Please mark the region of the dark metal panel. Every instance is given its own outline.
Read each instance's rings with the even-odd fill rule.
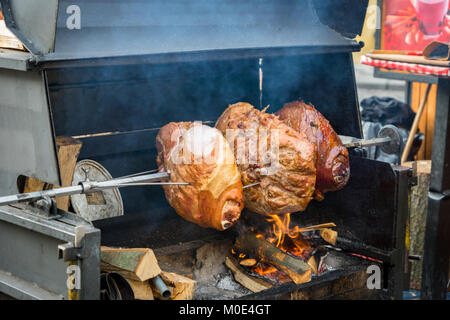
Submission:
[[[342,34],[348,37],[353,38],[357,35],[361,34],[369,0],[342,0],[338,1],[334,0],[313,0],[313,5],[321,22],[327,25]]]
[[[165,59],[175,52],[180,60],[187,56],[177,54],[184,53],[206,53],[211,57],[219,55],[226,56],[230,51],[239,50],[242,58],[256,49],[270,49],[297,48],[323,46],[330,50],[346,48],[351,51],[355,42],[345,38],[320,22],[311,6],[311,0],[289,1],[266,0],[260,1],[181,0],[169,1],[158,0],[154,1],[131,0],[125,2],[117,0],[104,0],[96,1],[80,0],[76,1],[60,0],[56,37],[55,52],[40,58],[42,62],[130,56],[142,57],[162,54]],[[71,15],[65,12],[69,5],[78,5],[81,13],[81,27],[78,31],[67,28],[66,23]]]
[[[263,106],[270,105],[269,112],[276,112],[287,102],[301,98],[306,102],[311,102],[325,117],[339,134],[361,138],[362,136],[356,87],[352,56],[348,53],[304,55],[292,57],[269,58],[263,60]]]
[[[24,72],[12,70],[0,69],[0,162],[0,180],[7,182],[0,185],[0,195],[14,194],[18,192],[15,180],[20,175],[30,176],[54,184],[59,184],[59,172],[52,128],[48,105],[45,81],[41,72]]]
[[[394,239],[394,246],[393,255],[391,263],[386,267],[390,269],[388,273],[388,288],[394,299],[402,299],[405,280],[405,263],[407,259],[406,247],[405,243],[406,237],[407,220],[409,216],[409,209],[408,198],[410,187],[410,178],[412,175],[412,170],[405,167],[395,166],[396,180],[396,188],[395,192],[396,198],[396,208],[394,218],[394,228],[395,232]]]
[[[428,198],[428,210],[423,261],[422,270],[421,299],[440,299],[445,300],[447,295],[449,276],[450,238],[450,197],[437,193],[430,192]]]
[[[248,101],[254,104],[258,103],[258,69],[257,60],[242,60],[238,61],[207,62],[154,65],[119,66],[100,68],[49,70],[48,77],[56,134],[69,136],[103,132],[122,131],[151,128],[158,128],[171,121],[216,120],[230,103],[241,101]],[[119,153],[121,145],[110,146]],[[149,141],[149,145],[153,146],[154,141]]]
[[[439,78],[438,83],[438,88],[436,102],[436,113],[434,125],[434,131],[432,157],[432,164],[430,186],[430,190],[442,193],[446,191],[450,191],[450,79]]]
[[[292,220],[299,225],[303,225],[311,223],[324,223],[332,221],[336,223],[339,236],[365,246],[371,246],[385,251],[389,251],[395,248],[395,227],[394,223],[397,212],[397,206],[396,176],[390,164],[357,157],[350,157],[350,179],[346,187],[338,191],[326,193],[323,202],[312,201],[304,213],[300,212],[292,216]]]

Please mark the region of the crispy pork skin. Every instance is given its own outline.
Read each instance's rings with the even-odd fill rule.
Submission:
[[[187,122],[172,122],[161,128],[156,138],[156,145],[158,153],[157,160],[159,171],[169,172],[171,182],[186,182],[190,185],[167,185],[163,186],[167,200],[179,215],[189,221],[204,227],[214,228],[221,231],[230,227],[237,221],[244,206],[243,189],[239,171],[236,164],[234,156],[228,143],[223,136],[217,129],[197,123]]]
[[[282,121],[294,129],[299,132],[305,133],[310,142],[316,145],[317,155],[316,170],[317,174],[315,200],[323,200],[325,192],[342,189],[348,182],[350,175],[349,158],[348,151],[343,145],[339,137],[330,124],[321,113],[312,106],[307,104],[302,101],[293,101],[284,105],[283,108],[276,113]]]
[[[277,116],[260,111],[247,103],[236,103],[228,107],[217,121],[216,126],[225,136],[232,147],[241,173],[242,182],[245,186],[257,183],[260,184],[244,189],[245,205],[248,209],[259,214],[268,215],[290,213],[305,210],[313,196],[316,179],[315,164],[316,158],[315,145],[309,142],[305,136],[291,128],[279,120]]]

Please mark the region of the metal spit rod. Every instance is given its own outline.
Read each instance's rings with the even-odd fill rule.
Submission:
[[[49,190],[27,193],[11,195],[0,197],[0,206],[32,201],[47,197],[51,198],[68,196],[78,194],[83,194],[96,192],[107,189],[134,186],[174,185],[189,185],[189,183],[183,182],[169,182],[161,181],[169,178],[169,174],[166,172],[161,172],[145,174],[156,170],[151,170],[142,173],[138,173],[127,176],[99,182],[95,181],[85,181],[75,186],[65,187]],[[246,188],[260,184],[256,183],[243,187]]]
[[[339,136],[342,141],[344,146],[348,148],[359,147],[359,148],[366,147],[383,145],[391,143],[394,139],[391,137],[381,137],[370,139],[359,139],[357,138],[340,135]],[[136,133],[149,132],[160,130],[162,128],[150,128],[148,129],[142,129],[127,131],[119,132],[121,131],[103,133],[99,133],[89,134],[77,136],[73,136],[73,138],[78,139],[85,139],[90,138],[101,137],[107,135],[124,135]],[[213,121],[204,121],[201,123],[208,124],[215,123]],[[351,142],[345,142],[349,140]]]
[[[343,145],[347,148],[358,147],[358,148],[374,146],[390,143],[392,139],[388,137],[385,137],[381,138],[377,138],[365,140],[356,140],[352,142],[346,143]]]
[[[159,173],[145,174],[140,175],[136,174],[129,177],[119,178],[99,182],[95,181],[89,181],[81,182],[79,185],[43,191],[19,194],[0,197],[0,205],[5,205],[36,200],[46,197],[60,197],[78,194],[92,193],[106,189],[117,188],[130,186],[171,184],[172,185],[186,185],[189,183],[183,182],[162,182],[160,181],[169,178],[169,174],[165,172],[157,172]]]

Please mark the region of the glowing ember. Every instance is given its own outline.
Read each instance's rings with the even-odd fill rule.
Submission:
[[[276,283],[285,283],[291,281],[291,280],[287,275],[268,263],[260,262],[256,265],[256,266],[252,268],[250,272],[253,273],[257,274],[261,276],[266,279]]]

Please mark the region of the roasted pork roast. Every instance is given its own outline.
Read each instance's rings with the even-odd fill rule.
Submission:
[[[219,230],[224,230],[232,226],[239,218],[244,205],[243,188],[240,173],[236,164],[234,156],[228,143],[219,130],[198,123],[186,122],[172,122],[161,128],[156,138],[156,145],[158,153],[157,160],[159,171],[169,172],[171,182],[186,182],[190,185],[167,185],[163,186],[167,200],[179,215],[186,219],[203,227],[210,227]]]
[[[302,101],[293,101],[284,105],[282,109],[277,112],[279,119],[298,132],[304,133],[310,142],[316,145],[317,154],[316,173],[317,173],[315,197],[316,200],[323,200],[325,192],[342,189],[348,182],[350,175],[349,158],[348,151],[343,145],[339,137],[324,116],[311,105],[306,104]]]
[[[245,205],[251,211],[264,215],[269,215],[289,213],[305,210],[314,193],[316,180],[316,156],[315,145],[309,141],[305,135],[296,131],[278,119],[275,115],[260,111],[247,103],[236,103],[228,107],[217,121],[216,126],[224,135],[233,149],[240,172],[243,186],[258,184],[244,189]]]

